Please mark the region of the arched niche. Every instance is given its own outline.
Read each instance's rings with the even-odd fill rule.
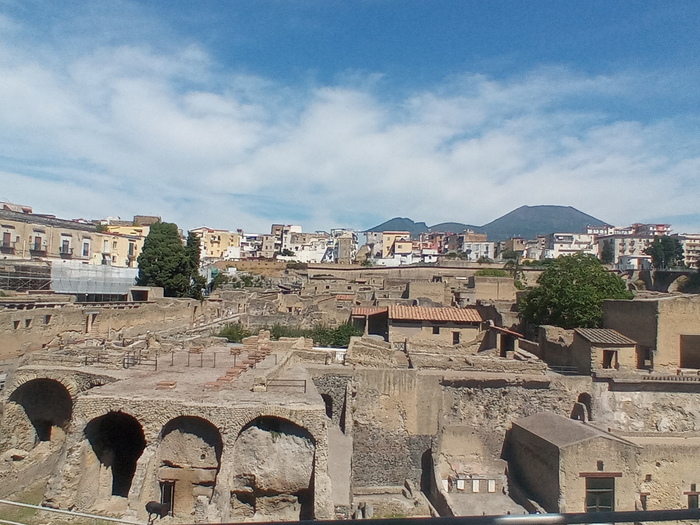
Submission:
[[[40,441],[50,441],[56,437],[56,429],[61,428],[60,437],[64,436],[72,417],[73,403],[69,392],[65,386],[57,380],[45,378],[38,378],[26,382],[19,386],[9,397],[5,416],[6,420],[17,420],[5,422],[5,428],[9,427],[15,436],[18,445],[33,446]]]
[[[220,467],[223,444],[220,432],[214,424],[202,418],[193,416],[182,416],[169,421],[162,429],[157,450],[158,468],[157,475],[162,503],[169,504],[173,515],[186,515],[194,513],[196,501],[200,498],[206,498],[207,503],[211,501]]]
[[[144,434],[141,424],[131,415],[121,412],[109,412],[90,421],[84,430],[84,434],[100,463],[101,473],[101,484],[106,477],[111,486],[110,495],[116,496],[127,497],[130,489],[138,460],[146,446]]]
[[[268,416],[260,416],[243,427],[234,445],[231,491],[231,519],[238,521],[292,521],[314,518],[314,470],[316,447],[315,439],[305,428],[285,419]]]

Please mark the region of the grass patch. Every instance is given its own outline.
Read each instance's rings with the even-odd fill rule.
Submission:
[[[16,507],[8,505],[0,505],[0,519],[24,523],[32,522],[37,513],[36,509],[20,507]],[[46,484],[43,480],[27,487],[24,491],[12,496],[11,499],[20,503],[36,505],[41,505]]]

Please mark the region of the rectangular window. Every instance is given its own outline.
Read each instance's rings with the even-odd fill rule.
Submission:
[[[694,508],[698,508],[698,494],[689,494],[688,497],[688,508],[690,509]]]
[[[603,350],[603,368],[608,369],[614,369],[618,368],[617,363],[618,365],[617,356],[617,350]]]
[[[11,233],[9,232],[3,232],[2,245],[5,247],[9,247],[11,243]]]
[[[175,481],[160,481],[161,495],[161,503],[169,505],[169,510],[168,515],[173,516],[173,505],[174,499]]]
[[[615,481],[614,477],[586,477],[586,512],[595,512],[614,511],[614,502],[615,496],[614,487]]]
[[[48,314],[44,316],[44,324],[47,325],[50,323],[51,319],[52,316]]]
[[[460,332],[454,332],[452,333],[453,345],[456,345],[460,343]]]
[[[83,244],[82,255],[83,257],[87,257],[89,256],[90,248],[90,243],[88,242],[84,242]]]
[[[440,327],[436,326],[433,326],[432,329],[432,334],[434,335],[438,335],[440,332]]]

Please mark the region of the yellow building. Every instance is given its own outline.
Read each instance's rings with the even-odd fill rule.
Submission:
[[[200,257],[202,261],[209,259],[224,260],[235,260],[241,258],[241,233],[232,231],[215,229],[205,227],[201,227],[189,231],[199,236],[200,240]]]
[[[382,258],[386,258],[393,257],[394,254],[399,253],[405,253],[401,251],[407,249],[410,254],[412,246],[410,232],[406,231],[386,231],[382,233]],[[397,252],[397,246],[399,249]]]
[[[81,260],[90,264],[102,264],[123,267],[137,267],[136,260],[143,246],[144,236],[118,233],[100,232],[95,224],[85,221],[76,221],[61,219],[51,216],[34,214],[30,207],[14,205],[7,203],[0,203],[0,256],[8,259],[27,260],[33,259],[40,260],[60,259],[67,260]]]

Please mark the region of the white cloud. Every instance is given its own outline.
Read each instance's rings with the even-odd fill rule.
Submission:
[[[537,69],[524,76],[498,80],[474,73],[456,76],[429,90],[389,102],[378,93],[382,75],[349,72],[338,85],[295,88],[250,75],[222,72],[200,45],[188,44],[171,52],[155,51],[147,45],[101,45],[79,53],[55,54],[0,37],[0,171],[0,197],[33,206],[39,212],[94,218],[109,215],[158,214],[187,228],[205,224],[216,227],[266,230],[270,221],[300,222],[308,229],[342,226],[368,227],[367,218],[382,220],[398,215],[433,223],[451,220],[481,225],[523,204],[563,204],[617,224],[694,214],[697,207],[700,158],[692,146],[699,138],[686,117],[670,115],[662,120],[620,118],[615,110],[616,100],[629,96],[639,100],[649,76],[630,73],[591,77],[562,68]],[[20,32],[16,23],[4,16],[0,25]]]

